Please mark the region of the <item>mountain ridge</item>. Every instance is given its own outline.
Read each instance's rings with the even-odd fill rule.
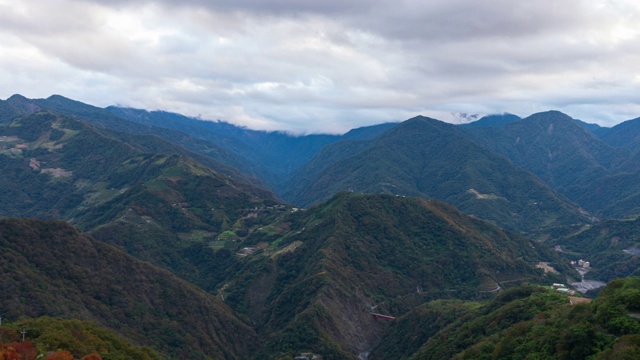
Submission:
[[[329,151],[330,147],[345,146],[345,143],[337,143],[326,148],[320,155],[329,156],[324,159],[318,157],[301,169],[290,185],[291,191],[284,196],[285,200],[306,205],[327,197],[339,190],[351,190],[368,193],[386,193],[437,198],[449,202],[466,212],[497,223],[504,227],[533,230],[543,223],[553,223],[553,217],[559,220],[566,215],[562,222],[580,222],[581,217],[575,205],[550,189],[532,174],[514,166],[504,157],[482,147],[469,139],[465,131],[456,126],[424,117],[415,117],[396,126],[373,139],[360,143],[349,151]],[[535,190],[537,198],[525,194]],[[544,204],[545,208],[538,209],[539,204]],[[557,216],[554,209],[561,209]],[[296,183],[301,180],[309,183]]]
[[[43,315],[69,317],[95,321],[139,342],[153,346],[161,351],[175,355],[182,353],[198,358],[208,356],[230,359],[244,358],[258,342],[252,330],[236,318],[232,311],[218,299],[166,271],[137,260],[117,249],[96,240],[61,221],[46,221],[27,219],[0,219],[0,240],[2,244],[0,285],[3,294],[12,294],[2,299],[3,316],[15,319],[21,316],[39,317]]]
[[[224,290],[227,302],[248,315],[257,326],[259,334],[270,334],[263,351],[274,354],[307,348],[320,352],[324,350],[341,358],[354,358],[348,355],[369,351],[386,331],[386,325],[373,319],[369,313],[373,307],[377,313],[399,316],[424,300],[438,298],[489,298],[497,288],[508,287],[522,281],[555,277],[534,267],[540,261],[556,262],[557,256],[542,245],[467,216],[451,206],[435,200],[387,195],[369,195],[344,192],[336,195],[324,203],[290,214],[268,228],[257,231],[247,238],[244,246],[259,246],[264,250],[246,258],[244,267],[231,278]],[[569,275],[572,271],[558,262],[558,270]],[[275,229],[287,229],[281,233]]]

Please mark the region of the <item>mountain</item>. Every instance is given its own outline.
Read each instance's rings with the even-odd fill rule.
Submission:
[[[493,300],[485,303],[433,302],[421,306],[396,321],[382,343],[368,357],[373,360],[393,358],[424,359],[569,359],[634,359],[640,352],[640,321],[635,317],[640,309],[638,299],[640,287],[640,278],[617,279],[610,283],[592,303],[587,299],[568,297],[548,288],[531,285],[526,285],[508,290]],[[403,337],[409,340],[404,347]]]
[[[303,135],[297,136],[281,132],[256,131],[234,125],[221,121],[205,121],[163,111],[150,111],[112,106],[105,109],[93,106],[58,95],[53,95],[46,99],[28,99],[19,95],[15,95],[5,101],[0,101],[0,121],[6,111],[8,119],[28,115],[41,110],[50,110],[56,113],[86,120],[99,127],[135,135],[151,135],[159,137],[214,160],[209,166],[222,173],[264,187],[269,187],[278,194],[284,191],[283,184],[292,172],[310,159],[324,146],[341,139],[360,139],[371,138],[395,125],[394,123],[376,125],[352,130],[344,135]],[[207,159],[198,158],[201,163]]]
[[[155,144],[156,150],[173,153],[178,152],[185,153],[219,172],[247,182],[262,184],[246,161],[213,143],[195,138],[178,131],[131,122],[112,114],[110,111],[57,95],[52,96],[46,99],[28,99],[19,95],[15,95],[4,101],[0,101],[0,109],[4,105],[12,110],[4,121],[9,121],[19,117],[24,117],[43,110],[48,110],[60,115],[64,115],[89,122],[95,127],[115,131],[122,136],[136,137],[141,136],[145,137],[145,143],[153,142],[152,138],[156,137]]]
[[[505,329],[517,323],[530,320],[540,313],[567,303],[566,296],[555,294],[539,286],[523,285],[506,290],[489,302],[444,301],[439,300],[426,303],[417,307],[394,323],[390,329],[387,337],[372,352],[370,359],[404,358],[453,359],[456,354],[469,348],[482,339],[498,334]],[[410,335],[412,342],[407,342],[402,340]],[[422,330],[416,333],[411,331],[416,328]]]
[[[258,333],[266,338],[266,345],[259,358],[278,358],[278,354],[312,351],[328,358],[353,359],[356,354],[369,351],[380,341],[388,326],[384,320],[375,320],[369,311],[398,317],[427,300],[441,298],[486,298],[503,289],[528,281],[552,281],[564,279],[564,275],[545,274],[535,266],[542,261],[550,262],[565,275],[573,273],[561,262],[557,262],[557,255],[542,245],[463,214],[452,207],[439,201],[387,195],[365,195],[342,192],[326,202],[312,208],[291,213],[280,221],[253,232],[242,244],[249,250],[242,259],[243,267],[218,289],[227,303],[250,318]]]
[[[476,302],[459,300],[434,300],[415,307],[411,311],[395,320],[381,341],[370,353],[368,358],[372,360],[383,359],[406,359],[419,350],[424,343],[446,327],[462,317],[470,319],[469,313],[475,315],[480,303]]]
[[[636,152],[640,150],[640,117],[635,119],[629,120],[616,125],[608,130],[608,131],[600,137],[608,144],[615,147],[628,148]]]
[[[499,128],[474,128],[466,129],[475,142],[484,147],[506,156],[514,163],[534,173],[555,190],[564,195],[596,217],[625,217],[640,213],[637,200],[640,196],[640,187],[634,179],[640,171],[640,155],[634,155],[629,149],[612,147],[598,138],[578,121],[556,111],[535,114],[515,123]]]
[[[281,132],[271,132],[250,130],[224,122],[205,121],[191,118],[178,114],[159,111],[150,112],[143,110],[124,108],[111,107],[107,109],[118,116],[131,121],[163,128],[178,130],[196,138],[219,144],[250,163],[262,178],[274,188],[285,179],[288,174],[303,163],[323,146],[336,140],[340,137],[333,135],[320,135],[294,136]]]
[[[164,358],[148,346],[139,346],[135,345],[117,333],[93,322],[74,319],[63,319],[44,316],[36,318],[22,318],[17,321],[8,323],[5,318],[0,331],[0,345],[10,346],[22,353],[22,360],[34,360],[44,358],[45,355],[58,351],[68,351],[75,359],[90,360],[100,359],[89,355],[98,355],[103,359],[159,360]],[[27,329],[24,342],[20,342],[21,330]],[[0,354],[4,352],[0,348]]]
[[[311,352],[329,359],[354,359],[371,351],[371,358],[475,358],[489,354],[517,357],[528,350],[542,357],[545,346],[571,358],[624,350],[616,336],[627,336],[635,323],[624,320],[634,307],[601,305],[573,312],[560,295],[526,283],[570,282],[579,278],[567,261],[581,256],[596,266],[586,277],[603,278],[637,273],[636,220],[593,222],[575,203],[597,215],[640,213],[640,187],[634,179],[640,171],[640,154],[602,142],[581,123],[557,112],[539,113],[522,120],[511,116],[487,117],[470,126],[457,126],[424,117],[352,130],[344,135],[305,135],[253,131],[222,122],[206,122],[171,113],[119,108],[102,109],[58,96],[33,100],[16,95],[0,104],[0,216],[67,220],[79,230],[64,222],[15,219],[0,220],[0,294],[17,294],[0,300],[1,314],[14,320],[20,317],[56,316],[83,319],[115,330],[135,343],[152,346],[164,356],[178,358],[279,359]],[[307,209],[292,208],[261,187],[268,184],[293,203]],[[538,336],[537,327],[560,334],[561,340]],[[624,299],[634,299],[635,289],[624,284]],[[533,238],[561,246],[557,253]],[[74,325],[73,337],[89,325]],[[522,328],[535,334],[522,338]]]
[[[279,202],[267,191],[220,174],[176,150],[155,152],[160,138],[127,135],[96,128],[83,121],[49,112],[39,112],[15,120],[0,127],[0,165],[3,170],[0,174],[0,200],[4,204],[0,211],[0,216],[29,217],[48,219],[66,219],[88,231],[101,240],[118,246],[140,258],[172,270],[180,276],[204,286],[203,280],[212,275],[200,257],[214,252],[209,245],[214,242],[223,245],[226,241],[217,237],[226,231],[233,232],[234,228],[244,228],[244,221],[260,226],[261,219],[283,210],[273,209]],[[176,146],[163,144],[165,150]]]
[[[576,120],[578,123],[588,130],[595,134],[597,137],[602,138],[604,135],[610,131],[610,128],[600,126],[600,125],[592,123],[588,123],[581,120]]]
[[[164,270],[137,260],[117,249],[96,240],[63,222],[19,219],[0,219],[0,273],[0,292],[4,295],[0,301],[4,319],[16,319],[22,316],[37,317],[45,315],[93,321],[116,331],[134,342],[152,346],[163,353],[181,358],[203,358],[238,359],[245,358],[260,344],[252,329],[237,319],[232,311],[223,302]]]
[[[339,140],[365,140],[372,139],[386,131],[398,125],[398,123],[385,123],[381,124],[375,125],[353,129],[344,134]]]
[[[476,144],[462,128],[429,118],[418,117],[406,121],[371,140],[345,143],[341,142],[327,147],[315,158],[296,173],[289,185],[290,191],[283,195],[287,201],[305,206],[324,199],[341,190],[349,190],[367,193],[385,193],[436,198],[455,205],[463,211],[496,223],[505,228],[526,231],[540,231],[544,228],[565,224],[581,223],[584,219],[576,207],[568,200],[550,189],[541,181],[530,173],[514,166],[509,160]]]
[[[25,189],[14,188],[14,195],[19,194],[19,198],[4,202],[10,206],[4,208],[0,216],[70,217],[76,215],[66,213],[67,209],[77,206],[87,207],[91,204],[101,204],[119,194],[114,193],[104,194],[97,187],[128,189],[138,183],[153,179],[166,171],[165,159],[174,159],[167,164],[174,166],[178,163],[189,163],[195,173],[205,168],[189,155],[193,154],[175,145],[151,136],[138,136],[112,132],[108,130],[96,128],[82,121],[50,112],[38,112],[0,126],[0,134],[3,138],[0,156],[4,169],[3,176],[5,180]],[[215,177],[232,187],[245,190],[253,196],[273,197],[266,191],[219,174],[208,169],[206,175]],[[56,193],[43,193],[49,187],[57,187]],[[208,166],[212,163],[212,159],[205,159]],[[71,203],[65,207],[64,201]],[[21,206],[21,210],[11,210]]]
[[[0,101],[0,123],[11,120],[19,116],[36,112],[41,110],[39,106],[33,103],[28,99],[20,95],[13,95],[5,101]]]
[[[512,114],[506,113],[504,114],[500,114],[488,115],[483,117],[476,121],[470,123],[459,125],[465,127],[500,127],[522,120],[519,116]]]
[[[630,276],[640,276],[640,241],[637,236],[640,231],[640,218],[622,220],[608,220],[599,222],[580,232],[555,240],[553,244],[560,245],[562,250],[561,254],[570,260],[577,261],[581,259],[590,262],[591,269],[584,277],[603,281],[607,281]]]
[[[222,121],[207,121],[191,118],[178,114],[160,111],[148,111],[136,109],[115,107],[108,107],[109,111],[122,118],[143,124],[180,131],[196,138],[219,144],[233,153],[249,162],[257,174],[277,192],[282,192],[282,184],[286,181],[290,174],[312,158],[323,147],[341,139],[364,139],[371,138],[396,124],[383,124],[352,130],[343,136],[322,134],[316,135],[303,135],[297,136],[281,132],[258,131],[236,126]]]
[[[568,194],[585,208],[598,217],[623,219],[622,218],[634,217],[640,214],[640,183],[636,182],[640,175],[640,171],[632,171],[634,172],[623,173],[600,178],[594,179],[592,183],[582,191],[576,192],[572,194]]]
[[[554,188],[563,193],[571,192],[570,188],[587,184],[594,180],[610,174],[612,169],[629,156],[629,152],[617,150],[607,145],[573,119],[557,110],[532,115],[517,122],[498,128],[484,128],[470,129],[470,133],[478,144],[504,155],[516,164],[532,172]]]
[[[13,117],[17,112],[24,116],[43,109],[50,109],[56,112],[88,120],[93,124],[120,132],[120,137],[130,134],[129,143],[136,141],[135,136],[152,134],[191,150],[182,154],[193,158],[218,172],[261,187],[271,187],[279,196],[302,206],[330,196],[335,192],[319,193],[313,187],[319,173],[329,165],[361,151],[360,147],[398,124],[384,124],[353,130],[343,136],[323,135],[295,136],[277,132],[253,131],[222,122],[203,121],[172,113],[113,107],[102,109],[56,95],[43,99],[32,100],[16,95],[1,103]],[[640,189],[631,179],[640,171],[640,155],[632,158],[632,150],[623,147],[615,148],[598,139],[584,123],[554,111],[532,115],[523,121],[511,114],[487,116],[478,121],[460,126],[478,145],[508,157],[512,162],[536,174],[552,188],[598,217],[622,217],[637,214],[634,200]],[[177,152],[176,147],[167,151],[167,146],[156,141],[156,145],[148,146],[147,152]],[[615,185],[615,195],[608,183]],[[411,191],[415,196],[422,191]]]

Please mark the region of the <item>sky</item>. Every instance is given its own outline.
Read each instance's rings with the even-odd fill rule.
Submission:
[[[575,118],[605,126],[640,117],[640,5],[639,1],[553,0],[522,1],[505,0],[223,0],[0,0],[0,99],[17,93],[33,99],[57,94],[100,107],[114,105],[175,112],[204,119],[222,120],[255,129],[288,131],[294,133],[341,133],[353,128],[424,115],[455,123],[461,114],[489,114],[509,112],[524,117],[539,111],[560,110]]]

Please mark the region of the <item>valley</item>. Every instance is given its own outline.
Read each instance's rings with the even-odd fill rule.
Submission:
[[[637,351],[640,322],[635,319],[640,290],[639,227],[638,149],[633,136],[621,136],[617,129],[593,131],[565,114],[552,111],[521,118],[511,115],[493,115],[461,127],[423,116],[404,121],[355,129],[342,135],[293,135],[252,130],[221,122],[204,121],[166,112],[113,107],[99,108],[59,96],[35,100],[16,95],[0,103],[0,238],[2,244],[0,293],[0,315],[13,327],[0,326],[0,334],[14,334],[20,323],[31,321],[33,328],[76,326],[66,343],[77,359],[101,347],[80,348],[81,333],[107,337],[139,358],[240,359],[291,359],[301,354],[316,354],[325,359],[390,359],[421,359],[476,358],[495,353],[498,358],[517,358],[528,351],[546,359],[552,347],[565,359],[587,356],[605,360],[614,354]],[[550,287],[553,283],[568,284],[586,295],[572,299]],[[35,332],[31,335],[38,350],[56,346],[53,342]],[[589,258],[591,270],[581,274],[570,262]],[[627,135],[636,120],[621,124]]]

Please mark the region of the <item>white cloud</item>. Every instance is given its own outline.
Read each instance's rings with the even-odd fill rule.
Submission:
[[[56,93],[100,106],[119,104],[174,111],[210,119],[223,119],[252,127],[302,132],[339,131],[376,122],[400,120],[418,114],[457,112],[473,113],[510,112],[522,115],[555,108],[581,119],[609,124],[639,116],[636,95],[640,89],[637,67],[640,55],[640,6],[633,1],[584,0],[517,2],[505,0],[477,1],[465,0],[395,1],[333,0],[329,1],[265,0],[109,1],[34,0],[23,2],[0,1],[0,80],[3,84],[3,99],[16,92],[36,98]]]

